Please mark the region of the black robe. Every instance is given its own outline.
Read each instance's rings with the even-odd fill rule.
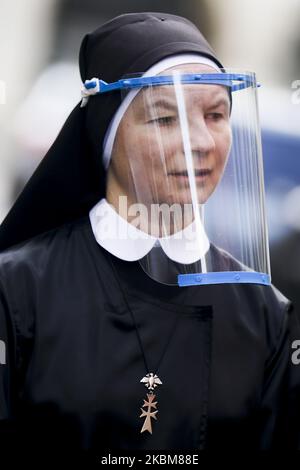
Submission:
[[[257,285],[235,284],[185,287],[167,286],[154,281],[143,271],[138,262],[125,262],[109,254],[95,240],[87,215],[0,253],[0,338],[6,345],[6,363],[0,365],[0,445],[25,448],[29,454],[36,449],[71,452],[88,450],[98,455],[109,449],[134,450],[266,449],[296,447],[296,422],[292,422],[295,410],[290,410],[291,359],[290,322],[293,317],[289,302],[273,287]],[[147,389],[139,380],[147,373],[129,307],[133,312],[141,337],[149,372],[157,372],[163,383],[155,391],[158,404],[157,420],[152,419],[153,434],[140,432],[144,419],[139,417]],[[158,371],[157,366],[176,319],[178,322]]]

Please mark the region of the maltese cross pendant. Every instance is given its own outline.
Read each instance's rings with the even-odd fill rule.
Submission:
[[[148,373],[144,378],[142,378],[140,382],[144,383],[146,387],[150,390],[150,393],[147,393],[147,399],[144,399],[144,403],[141,408],[142,414],[141,412],[140,418],[145,417],[144,423],[140,433],[147,431],[152,435],[152,425],[151,418],[157,420],[156,414],[158,413],[157,406],[157,401],[154,401],[156,397],[153,391],[157,386],[162,384],[162,383],[158,376],[152,373]],[[154,410],[156,411],[152,411],[152,407]]]
[[[144,423],[140,433],[147,431],[151,434],[152,434],[152,425],[151,418],[157,419],[156,415],[158,412],[156,405],[157,405],[157,401],[154,402],[156,396],[152,393],[148,394],[147,395],[147,399],[148,400],[144,399],[144,403],[141,409],[142,413],[141,412],[140,418],[145,417]],[[153,407],[156,411],[150,411]],[[148,409],[143,409],[145,407]]]

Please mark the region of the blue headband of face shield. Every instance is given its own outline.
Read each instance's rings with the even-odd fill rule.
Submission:
[[[160,86],[174,84],[174,76],[170,75],[158,75],[160,76],[144,77],[138,77],[122,79],[112,83],[107,83],[101,79],[95,78],[85,81],[81,90],[82,100],[81,107],[83,107],[87,104],[89,97],[97,94],[101,94],[118,90],[141,88],[149,86]],[[247,74],[221,73],[216,73],[190,74],[180,74],[180,82],[184,84],[205,84],[222,85],[228,87],[231,93],[233,92],[244,89],[251,86],[261,86],[255,83],[252,76]]]

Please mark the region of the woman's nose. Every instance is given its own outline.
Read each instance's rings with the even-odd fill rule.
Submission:
[[[208,127],[204,117],[197,116],[191,119],[189,123],[189,134],[191,149],[194,152],[200,152],[204,154],[207,154],[215,149],[215,142],[210,130]]]

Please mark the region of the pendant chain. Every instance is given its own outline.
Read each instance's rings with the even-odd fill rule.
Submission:
[[[149,374],[150,372],[147,361],[140,334],[139,330],[136,323],[135,317],[130,306],[123,288],[121,285],[115,266],[111,257],[110,256],[112,266],[119,286],[122,293],[123,298],[127,308],[130,312],[135,329],[140,348],[142,353],[142,354],[146,372]],[[171,331],[168,340],[165,345],[164,349],[153,374],[157,374],[160,366],[163,360],[169,345],[174,334],[176,329],[179,318],[179,312],[175,319],[172,330]]]

